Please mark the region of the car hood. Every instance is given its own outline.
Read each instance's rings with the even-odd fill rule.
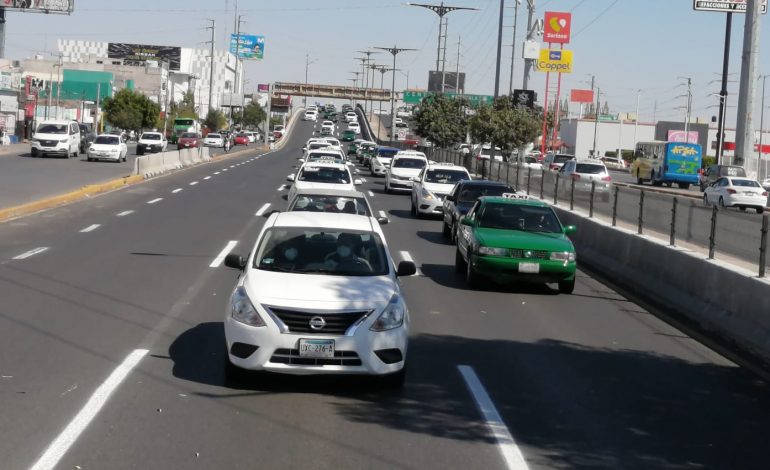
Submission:
[[[249,297],[255,303],[285,307],[315,309],[381,309],[386,305],[396,290],[396,282],[389,276],[339,276],[319,274],[297,274],[251,269],[244,281],[244,286]]]
[[[514,248],[549,251],[574,251],[573,245],[566,235],[559,233],[549,233],[527,232],[512,230],[495,229],[485,228],[476,228],[476,234],[477,238],[481,244],[485,246],[505,248]]]
[[[444,195],[449,194],[454,186],[454,183],[450,184],[435,183],[431,183],[425,182],[423,184],[424,188],[433,193],[438,194]]]
[[[391,168],[391,175],[394,176],[408,178],[417,176],[421,171],[423,169],[399,168]]]

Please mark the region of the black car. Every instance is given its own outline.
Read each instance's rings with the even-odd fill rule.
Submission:
[[[469,180],[458,182],[449,194],[445,197],[442,208],[443,216],[442,233],[445,238],[449,238],[456,243],[458,221],[465,216],[475,202],[477,198],[484,196],[499,196],[505,193],[514,193],[515,189],[508,184],[496,181],[484,180]]]
[[[87,149],[96,137],[96,135],[87,124],[79,123],[79,126],[81,138],[80,143],[79,150],[81,154],[85,154]]]

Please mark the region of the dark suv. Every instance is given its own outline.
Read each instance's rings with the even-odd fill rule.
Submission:
[[[466,215],[475,202],[477,198],[484,196],[499,196],[505,193],[513,193],[516,191],[509,185],[498,181],[482,180],[467,180],[458,182],[444,200],[442,208],[443,218],[442,233],[445,238],[450,238],[452,242],[456,242],[458,222],[462,217]]]
[[[705,192],[705,188],[713,183],[721,177],[746,177],[746,173],[744,168],[740,166],[730,165],[720,165],[716,164],[707,167],[700,177],[700,190]]]

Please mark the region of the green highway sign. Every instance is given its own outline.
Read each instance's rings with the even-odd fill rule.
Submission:
[[[492,105],[493,101],[493,96],[489,95],[474,95],[450,93],[445,93],[446,96],[451,97],[459,97],[467,99],[472,106],[478,106],[482,104]],[[404,103],[411,104],[418,104],[425,98],[433,94],[432,92],[422,91],[404,91],[402,94]]]

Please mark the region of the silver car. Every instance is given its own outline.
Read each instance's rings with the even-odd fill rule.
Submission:
[[[609,201],[611,183],[612,179],[605,165],[597,160],[570,160],[565,162],[559,171],[560,178],[566,183],[560,186],[562,192],[568,194],[571,190],[573,180],[574,182],[575,193],[581,192],[582,193],[590,192],[593,182],[595,194],[600,196],[603,202]]]

